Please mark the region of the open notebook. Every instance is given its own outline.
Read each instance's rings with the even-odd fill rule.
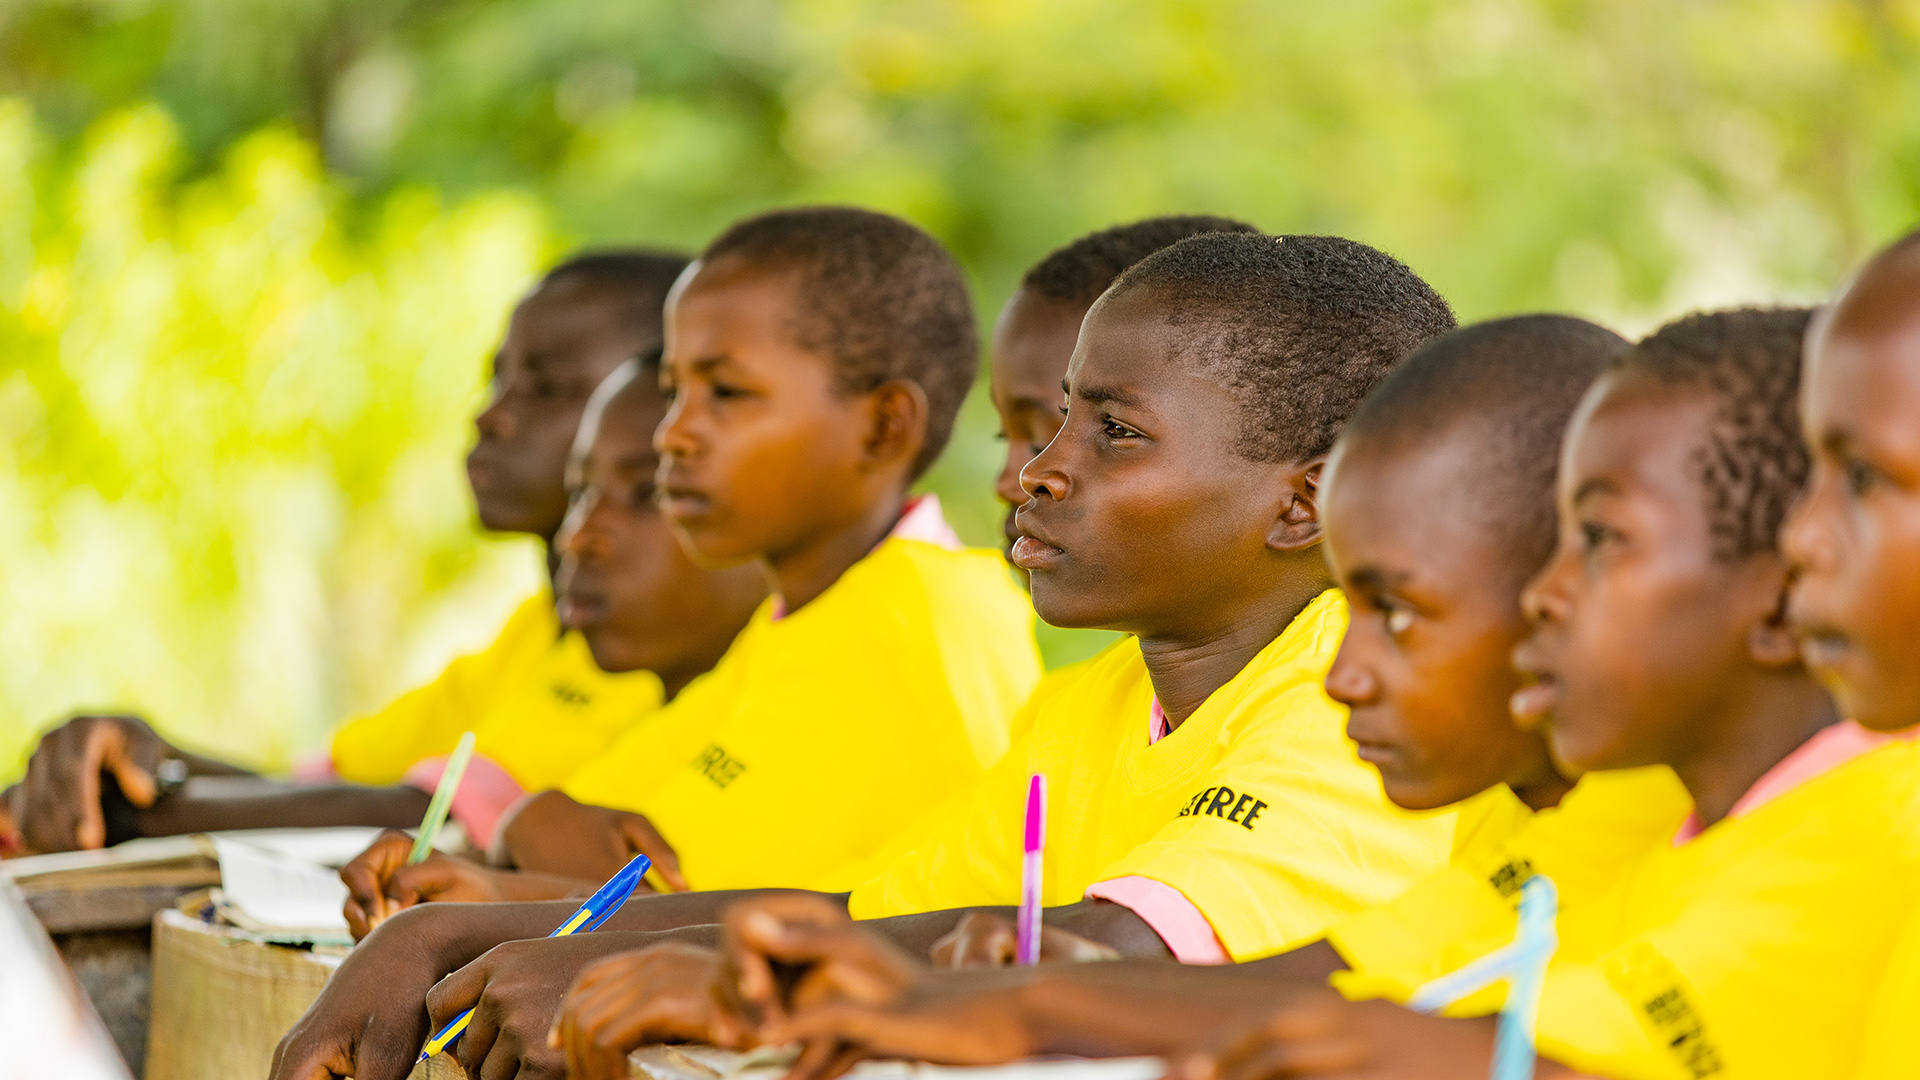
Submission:
[[[85,896],[88,892],[149,886],[218,887],[212,900],[225,920],[266,940],[290,943],[347,944],[351,942],[341,910],[346,894],[336,869],[357,855],[382,831],[376,828],[353,828],[241,830],[211,834],[133,840],[107,849],[34,856],[0,862],[0,873],[31,896]],[[440,832],[437,846],[454,850],[464,841],[451,826]]]

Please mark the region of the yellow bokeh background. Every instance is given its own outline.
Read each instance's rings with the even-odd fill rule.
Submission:
[[[734,217],[783,202],[852,201],[906,215],[949,242],[973,275],[984,328],[1026,264],[1083,231],[1159,212],[1225,212],[1279,232],[1336,232],[1382,246],[1430,278],[1467,319],[1548,308],[1592,316],[1633,334],[1697,305],[1817,300],[1867,252],[1920,220],[1920,3],[1915,0],[1360,0],[1334,5],[1248,0],[329,0],[23,0],[0,13],[0,782],[17,772],[34,734],[74,708],[132,708],[185,744],[268,769],[315,748],[335,722],[433,674],[455,652],[484,644],[541,572],[534,545],[477,533],[460,466],[505,311],[544,267],[577,246],[646,242],[692,249]],[[930,482],[970,541],[994,542],[994,419],[979,392]],[[1046,631],[1052,662],[1085,653],[1090,638]]]

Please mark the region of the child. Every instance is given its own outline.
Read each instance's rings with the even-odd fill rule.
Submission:
[[[925,233],[887,215],[839,207],[781,210],[737,223],[715,240],[669,300],[663,373],[673,404],[656,434],[663,508],[688,548],[702,560],[759,563],[774,592],[715,670],[690,686],[650,727],[670,727],[698,753],[655,755],[646,736],[622,742],[569,781],[565,790],[579,800],[639,811],[672,846],[692,886],[836,885],[946,794],[971,783],[1005,752],[1011,714],[1039,676],[1027,604],[995,553],[958,550],[932,499],[909,500],[908,487],[940,453],[975,372],[978,345],[963,276],[950,255]],[[418,1052],[425,1016],[389,1007],[396,993],[416,1003],[440,976],[498,942],[543,934],[554,925],[545,905],[430,905],[401,914],[362,944],[354,964],[284,1042],[277,1076],[309,1076],[347,1057],[377,1068]],[[709,900],[694,893],[628,904],[628,918]],[[391,949],[417,927],[449,942],[451,950]],[[485,1031],[459,1049],[472,1073],[496,1043]],[[541,1043],[512,1028],[496,1052],[538,1054]],[[540,1036],[565,982],[547,1000]]]
[[[1318,936],[1332,919],[1388,898],[1444,862],[1452,815],[1411,816],[1390,806],[1341,733],[1342,714],[1319,690],[1346,617],[1319,552],[1318,485],[1325,454],[1354,403],[1408,351],[1452,323],[1447,305],[1407,268],[1371,248],[1338,238],[1220,234],[1193,237],[1147,257],[1125,273],[1089,311],[1068,373],[1066,425],[1021,474],[1030,499],[1019,511],[1014,561],[1030,572],[1035,608],[1055,625],[1108,627],[1137,634],[1044,685],[1023,714],[1030,730],[964,809],[850,899],[850,910],[917,953],[955,924],[960,909],[1012,903],[1019,895],[1021,807],[1029,774],[1048,775],[1051,829],[1044,894],[1049,921],[1124,952],[1205,961],[1270,952]],[[676,993],[675,980],[655,979],[643,960],[629,981]]]
[[[1008,549],[1018,537],[1013,514],[1028,498],[1020,483],[1020,471],[1052,440],[1062,427],[1061,387],[1086,311],[1120,274],[1146,256],[1190,236],[1212,233],[1258,233],[1257,227],[1228,218],[1205,215],[1183,215],[1152,218],[1087,234],[1048,254],[1026,272],[996,319],[991,344],[990,387],[1007,453],[994,491],[1007,508],[1003,530]]]
[[[1808,470],[1793,413],[1805,312],[1740,311],[1684,318],[1640,344],[1592,390],[1571,432],[1561,475],[1561,547],[1524,597],[1536,630],[1515,657],[1534,682],[1514,697],[1517,716],[1551,715],[1555,752],[1579,768],[1669,763],[1695,798],[1695,814],[1675,836],[1626,869],[1610,893],[1565,914],[1539,1009],[1542,1054],[1578,1071],[1620,1077],[1851,1075],[1859,1062],[1867,1013],[1894,939],[1920,893],[1920,748],[1846,723],[1801,666],[1783,608],[1790,575],[1775,538]],[[1401,1069],[1440,1058],[1460,1068],[1485,1069],[1493,1029],[1488,1021],[1427,1019],[1378,1002],[1346,1007],[1319,998],[1290,1008],[1212,1067],[1197,1070],[1239,1077]]]
[[[1812,461],[1807,491],[1783,532],[1782,544],[1796,571],[1789,613],[1802,639],[1802,655],[1849,715],[1868,729],[1906,732],[1920,726],[1920,664],[1913,643],[1920,640],[1920,596],[1913,567],[1920,564],[1920,453],[1913,439],[1920,424],[1920,233],[1912,233],[1873,260],[1834,304],[1817,318],[1809,334],[1800,413]],[[1913,1020],[1920,1005],[1920,918],[1914,918],[1892,948],[1888,977],[1871,1016],[1860,1076],[1874,1080],[1911,1076],[1920,1051]]]
[[[1463,328],[1424,345],[1372,391],[1336,443],[1324,484],[1326,556],[1354,614],[1326,680],[1330,694],[1350,707],[1349,726],[1397,804],[1412,808],[1463,804],[1451,868],[1391,903],[1338,924],[1322,943],[1236,968],[1177,971],[1142,963],[1054,966],[977,976],[936,975],[912,964],[892,969],[878,949],[785,898],[743,903],[727,915],[741,968],[758,966],[755,949],[781,964],[816,964],[828,982],[839,969],[884,970],[895,990],[877,1000],[809,1009],[769,1039],[785,1042],[789,1033],[882,1055],[979,1064],[1059,1051],[1100,1056],[1170,1052],[1230,1026],[1257,1002],[1318,981],[1343,964],[1378,980],[1426,981],[1408,970],[1450,971],[1464,935],[1495,946],[1511,935],[1509,902],[1487,879],[1520,859],[1548,866],[1571,892],[1566,848],[1583,850],[1591,892],[1621,860],[1673,830],[1688,809],[1684,793],[1667,769],[1588,776],[1563,810],[1531,813],[1558,803],[1568,784],[1553,768],[1541,735],[1512,726],[1506,700],[1518,686],[1508,655],[1526,631],[1517,596],[1553,546],[1552,469],[1566,421],[1593,376],[1628,343],[1589,322],[1558,316],[1526,316]],[[595,1035],[628,1017],[592,1004],[605,980],[590,968],[571,996],[561,1027],[578,1058]],[[1426,497],[1443,491],[1472,491],[1466,503]],[[783,1001],[753,1001],[762,1011],[785,1012]],[[1501,877],[1509,894],[1519,875]]]
[[[234,798],[200,797],[209,785],[193,785],[134,817],[134,829],[148,835],[222,827],[342,824],[412,825],[420,819],[443,757],[465,729],[477,731],[479,749],[454,810],[475,845],[486,844],[501,813],[521,792],[555,785],[661,700],[660,681],[651,673],[610,674],[595,666],[579,634],[561,633],[549,595],[528,598],[486,651],[454,661],[435,682],[404,695],[379,712],[348,723],[334,737],[330,762],[307,778],[344,779],[357,787],[335,785],[288,792],[280,785],[246,784]],[[588,396],[620,363],[659,348],[661,302],[686,260],[678,256],[614,252],[579,256],[553,269],[516,308],[494,362],[494,399],[476,420],[478,438],[467,464],[481,523],[491,530],[533,533],[548,545],[549,568],[559,559],[551,544],[565,510],[563,468]],[[101,846],[108,838],[97,794],[99,773],[108,771],[134,806],[148,806],[158,794],[152,771],[164,760],[180,761],[194,776],[244,773],[235,767],[177,750],[134,717],[80,717],[45,737],[15,798],[27,845],[40,850]],[[720,604],[704,619],[671,628],[716,655],[745,620],[737,604]]]
[[[715,663],[730,642],[677,629],[714,625],[718,611],[743,624],[765,596],[765,581],[753,566],[704,571],[690,563],[652,499],[656,461],[651,435],[668,406],[658,387],[658,353],[622,365],[596,392],[583,417],[576,451],[568,471],[573,506],[554,546],[562,554],[556,579],[561,624],[581,634],[602,670],[647,670],[659,675],[669,701]],[[436,854],[418,865],[406,866],[412,838],[396,832],[373,845],[374,859],[361,861],[347,876],[357,895],[345,905],[350,929],[360,938],[393,910],[365,876],[386,877],[403,904],[422,898],[445,900],[495,900],[522,881],[511,875],[490,875],[474,862]],[[636,850],[644,850],[661,865],[666,883],[685,888],[672,853],[638,816],[606,809],[602,828],[576,831],[541,867],[543,888],[593,888]],[[533,796],[505,815],[501,847],[514,826],[538,814],[539,796]],[[634,720],[634,730],[652,730],[660,711]]]

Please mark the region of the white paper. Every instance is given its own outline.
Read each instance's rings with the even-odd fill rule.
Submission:
[[[341,909],[349,893],[335,871],[314,863],[293,858],[237,840],[215,837],[214,842],[220,860],[223,899],[257,925],[248,928],[330,936],[344,935],[348,927]]]
[[[235,830],[209,834],[216,840],[235,841],[291,859],[316,865],[337,868],[344,865],[365,850],[383,830],[375,827],[301,828]]]

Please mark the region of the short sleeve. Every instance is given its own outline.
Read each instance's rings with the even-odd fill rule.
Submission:
[[[1284,733],[1316,733],[1294,740],[1248,732],[1233,740],[1233,748],[1200,780],[1201,790],[1158,832],[1098,875],[1099,881],[1139,874],[1180,890],[1206,917],[1236,962],[1283,951],[1320,937],[1335,920],[1389,899],[1444,865],[1453,830],[1453,814],[1412,815],[1387,804],[1376,776],[1345,747],[1339,713],[1316,684],[1303,684],[1277,697],[1261,711],[1285,719]]]

